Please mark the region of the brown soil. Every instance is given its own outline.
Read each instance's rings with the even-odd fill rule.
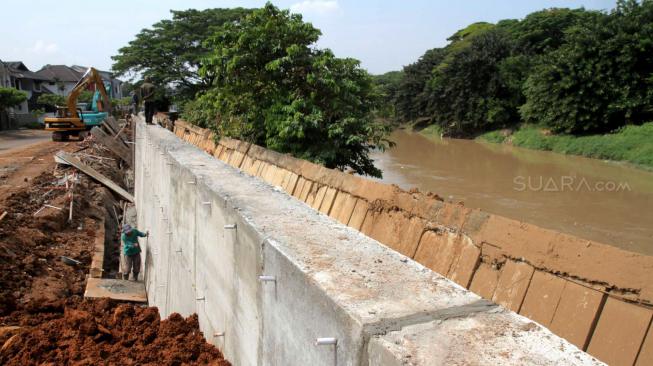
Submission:
[[[185,319],[178,314],[172,314],[168,319],[161,321],[156,307],[140,307],[104,299],[93,301],[87,300],[71,299],[63,308],[63,316],[32,328],[28,331],[19,330],[6,342],[0,354],[0,364],[9,365],[45,364],[52,365],[64,364],[85,365],[170,365],[203,364],[229,366],[217,349],[205,342],[199,327],[196,314]]]
[[[0,178],[0,215],[7,210],[7,214],[0,222],[0,365],[57,365],[62,364],[85,365],[141,365],[145,364],[168,365],[197,364],[229,365],[218,350],[204,341],[195,315],[184,320],[179,314],[172,314],[168,320],[160,320],[157,309],[115,302],[107,299],[86,300],[82,298],[99,222],[104,219],[108,240],[115,239],[120,205],[110,191],[81,173],[73,191],[73,221],[68,223],[68,209],[71,199],[61,179],[74,173],[75,168],[55,166],[52,155],[58,150],[81,151],[80,159],[123,186],[124,179],[117,160],[105,149],[89,142],[61,144],[47,142],[19,150],[12,150],[9,155],[16,156],[28,154],[36,158],[17,160],[0,166],[9,167]],[[75,266],[66,265],[60,260],[62,255],[76,259],[83,264]],[[47,204],[61,209],[43,208]]]

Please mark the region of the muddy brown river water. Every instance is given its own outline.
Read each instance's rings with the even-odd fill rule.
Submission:
[[[416,187],[423,191],[430,191],[454,202],[462,201],[467,207],[480,208],[487,212],[493,213],[637,252],[653,255],[653,173],[618,163],[532,150],[468,140],[428,138],[418,133],[396,130],[390,138],[398,145],[385,152],[373,152],[375,163],[384,173],[383,182],[396,184],[405,189]]]

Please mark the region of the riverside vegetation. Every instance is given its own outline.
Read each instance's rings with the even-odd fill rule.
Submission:
[[[214,131],[218,137],[233,137],[335,168],[379,177],[381,173],[369,157],[370,150],[390,146],[387,135],[397,124],[417,124],[438,135],[472,138],[600,158],[628,161],[650,167],[653,154],[648,123],[653,121],[653,0],[620,0],[610,12],[555,8],[534,12],[520,20],[510,19],[495,23],[476,22],[450,36],[447,46],[427,50],[420,59],[400,70],[372,77],[352,58],[337,58],[331,51],[314,45],[322,33],[297,15],[268,4],[259,9],[217,9],[172,11],[172,19],[161,21],[142,31],[114,57],[113,72],[131,78],[137,88],[141,77],[148,76],[160,86],[156,99],[161,111],[172,103],[179,107],[183,119]],[[509,139],[503,137],[504,130],[516,131]]]
[[[403,124],[418,121],[420,126],[429,126],[424,132],[464,138],[476,137],[491,142],[508,142],[520,146],[605,159],[624,160],[648,167],[653,166],[652,124],[653,118],[653,1],[617,1],[616,8],[609,12],[554,8],[531,13],[521,20],[503,20],[496,23],[475,23],[451,35],[448,46],[427,50],[419,60],[400,71],[377,76],[375,80],[383,94],[384,108],[380,111],[384,118]],[[506,130],[516,131],[507,137]]]
[[[337,58],[329,49],[318,49],[315,44],[322,32],[303,20],[301,15],[281,10],[269,3],[259,9],[220,9],[173,11],[173,19],[162,21],[143,31],[114,57],[114,71],[120,74],[148,76],[159,85],[172,85],[172,89],[158,97],[164,105],[167,97],[183,108],[182,118],[190,122],[213,130],[217,137],[234,137],[333,168],[350,169],[357,173],[381,177],[381,171],[374,166],[368,154],[373,149],[386,147],[391,143],[385,139],[391,127],[374,119],[374,111],[378,109],[380,96],[371,76],[360,66],[360,61],[349,58]]]

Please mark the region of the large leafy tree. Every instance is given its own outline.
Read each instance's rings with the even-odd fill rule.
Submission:
[[[381,101],[376,113],[379,118],[393,119],[395,115],[395,110],[394,106],[397,93],[400,89],[399,85],[403,76],[403,71],[391,71],[383,74],[373,76],[373,80],[381,96]]]
[[[573,133],[603,132],[612,130],[628,123],[640,123],[653,118],[653,1],[645,0],[640,3],[634,0],[619,1],[615,10],[609,14],[596,13],[590,18],[567,31],[565,44],[547,56],[528,79],[525,86],[527,102],[521,109],[522,115],[526,121],[546,124],[556,132]]]
[[[236,23],[227,24],[205,44],[212,50],[205,61],[200,75],[213,77],[213,88],[187,107],[185,117],[197,123],[210,126],[222,136],[230,136],[257,143],[275,150],[311,160],[332,168],[350,168],[360,174],[381,175],[369,157],[370,150],[376,147],[383,147],[388,127],[373,121],[372,114],[379,98],[371,78],[357,60],[336,58],[329,49],[316,49],[315,44],[321,33],[309,23],[303,22],[301,15],[283,11],[268,3]]]
[[[113,70],[117,75],[128,75],[135,77],[147,76],[160,86],[168,85],[172,86],[181,100],[191,98],[199,91],[205,90],[212,84],[213,76],[209,71],[200,75],[199,70],[202,65],[201,60],[211,51],[205,46],[205,41],[225,24],[236,22],[251,11],[243,8],[225,9],[218,9],[171,11],[172,19],[159,21],[150,28],[144,29],[126,46],[119,49],[118,55],[111,57],[114,61]]]
[[[501,76],[499,69],[501,63],[510,53],[511,42],[508,36],[501,29],[493,29],[474,37],[469,46],[456,53],[451,59],[446,66],[437,68],[429,85],[429,90],[431,97],[431,108],[434,118],[443,128],[447,133],[457,135],[466,135],[485,128],[502,126],[514,119],[516,114],[516,108],[511,105],[510,92]]]
[[[418,61],[403,68],[403,76],[399,83],[398,89],[395,93],[395,107],[397,118],[403,121],[411,121],[428,115],[427,108],[429,102],[429,96],[426,89],[426,86],[432,75],[433,69],[445,59],[446,51],[440,48],[436,48],[427,51]]]

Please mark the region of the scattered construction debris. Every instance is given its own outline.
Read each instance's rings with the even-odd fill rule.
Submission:
[[[2,178],[7,182],[0,191],[0,365],[57,364],[95,365],[100,364],[136,365],[145,364],[198,364],[229,365],[218,350],[205,341],[199,329],[197,316],[184,319],[176,313],[166,320],[160,320],[157,308],[133,305],[137,302],[146,302],[144,284],[139,282],[116,280],[119,252],[119,225],[124,219],[124,209],[134,198],[129,192],[133,184],[133,173],[123,168],[122,158],[96,138],[68,145],[46,142],[39,152],[35,146],[29,149],[39,161],[18,164],[10,159],[0,160],[0,168],[11,167]],[[112,141],[119,143],[121,138],[111,134]],[[130,135],[130,128],[123,128],[122,134]],[[128,303],[108,299],[103,296],[121,299]],[[55,165],[52,156],[63,165]],[[67,151],[55,152],[62,147]]]
[[[95,126],[91,131],[92,136],[96,138],[99,142],[103,144],[124,161],[131,166],[132,158],[132,154],[130,148],[126,146],[121,139],[117,140],[115,138],[119,135],[111,136],[106,133],[101,129]]]
[[[130,202],[134,203],[134,197],[118,185],[94,169],[87,165],[83,163],[78,159],[71,154],[61,151],[56,154],[57,158],[64,162],[77,168],[81,171],[87,174],[99,182],[118,194],[125,199]]]

